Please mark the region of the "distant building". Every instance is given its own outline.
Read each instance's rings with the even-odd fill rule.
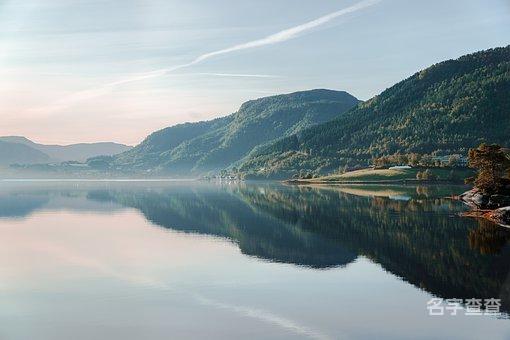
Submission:
[[[411,169],[412,167],[408,165],[401,165],[399,166],[394,166],[388,168],[390,169]]]

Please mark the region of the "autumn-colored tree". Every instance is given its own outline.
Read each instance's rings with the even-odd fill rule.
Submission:
[[[477,148],[469,150],[468,159],[468,163],[470,167],[479,170],[474,180],[474,185],[483,192],[487,194],[493,194],[501,192],[505,184],[504,176],[505,171],[509,171],[510,165],[510,160],[507,155],[501,147],[501,146],[494,144],[492,145],[482,144]]]
[[[408,157],[408,164],[412,166],[417,166],[419,164],[421,157],[421,155],[416,153],[411,153]]]

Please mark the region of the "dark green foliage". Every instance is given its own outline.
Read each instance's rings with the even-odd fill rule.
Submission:
[[[510,145],[510,46],[483,51],[440,63],[426,69],[397,84],[332,121],[308,129],[258,150],[241,167],[241,171],[262,173],[268,176],[304,169],[328,172],[348,163],[351,167],[368,165],[372,159],[387,155],[402,154],[430,154],[441,155],[458,154],[465,155],[469,149],[487,141]]]
[[[273,96],[250,101],[243,104],[239,111],[229,116],[211,121],[177,125],[154,133],[134,149],[117,156],[112,166],[121,169],[147,170],[177,174],[197,174],[229,167],[248,155],[253,149],[279,138],[291,135],[313,125],[329,121],[358,104],[358,100],[346,92],[326,90],[312,90],[284,95]]]

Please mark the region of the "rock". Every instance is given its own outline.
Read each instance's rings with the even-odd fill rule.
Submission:
[[[468,191],[464,193],[459,196],[461,200],[471,207],[477,209],[487,209],[487,205],[490,199],[476,188],[473,189]]]
[[[489,219],[499,224],[510,227],[510,206],[500,208],[493,211],[489,213]]]
[[[482,193],[479,189],[475,188],[468,191],[459,196],[461,200],[471,207],[471,208],[484,210],[487,209],[496,209],[504,207],[510,206],[510,196],[497,194],[493,195],[487,195]]]

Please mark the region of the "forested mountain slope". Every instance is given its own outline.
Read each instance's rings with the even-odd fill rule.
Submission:
[[[320,172],[332,171],[343,165],[358,166],[368,165],[372,158],[398,153],[445,154],[461,153],[466,154],[468,149],[485,141],[510,146],[510,47],[487,50],[439,63],[419,72],[389,88],[377,96],[329,122],[306,129],[301,132],[279,140],[251,154],[241,167],[243,172],[269,177],[273,176],[284,177],[303,169]]]
[[[253,149],[284,136],[289,136],[311,126],[331,120],[357,105],[360,101],[346,92],[320,89],[262,98],[244,103],[236,113],[210,121],[181,124],[155,132],[133,149],[114,158],[111,166],[117,169],[128,170],[141,170],[183,175],[202,174],[209,171],[215,171],[230,166],[249,154]]]

